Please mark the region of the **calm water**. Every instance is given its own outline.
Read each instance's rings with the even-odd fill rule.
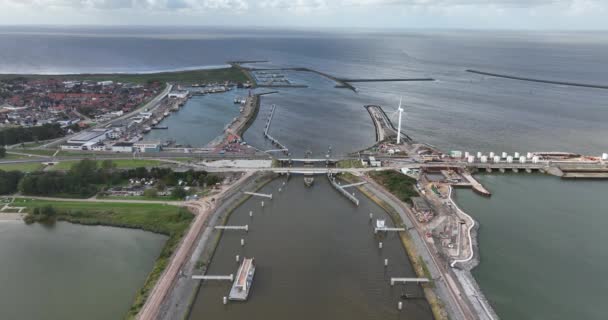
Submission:
[[[21,28],[1,27],[0,32],[0,72],[120,72],[165,70],[223,64],[226,60],[249,59],[267,59],[275,66],[304,66],[346,77],[412,77],[429,76],[439,80],[433,83],[392,83],[358,84],[358,93],[333,88],[323,79],[311,79],[312,88],[283,90],[277,95],[264,98],[263,105],[278,104],[281,121],[273,131],[295,154],[310,149],[317,155],[325,154],[329,144],[339,152],[353,151],[373,141],[373,126],[362,105],[372,103],[396,107],[400,96],[405,97],[407,133],[416,139],[449,150],[511,152],[515,151],[560,150],[598,154],[608,151],[608,106],[608,90],[579,88],[484,77],[463,72],[468,68],[540,78],[608,84],[608,33],[489,32],[457,31],[452,32],[346,33],[198,28],[119,28],[103,29]],[[247,135],[254,145],[262,146],[264,142],[251,137],[260,137],[262,132],[257,124]]]
[[[583,182],[561,181],[554,177],[534,175],[480,175],[479,180],[494,193],[489,200],[464,190],[457,190],[457,199],[462,208],[477,219],[481,226],[479,233],[481,264],[473,272],[486,296],[502,319],[606,319],[608,307],[605,302],[608,283],[605,273],[608,268],[608,252],[605,247],[608,242],[608,212],[605,197],[608,192],[608,182]]]
[[[59,223],[50,228],[36,224],[28,226],[20,222],[0,222],[0,284],[0,319],[38,319],[59,320],[82,319],[122,319],[130,307],[137,291],[143,284],[167,237],[146,232],[106,227],[79,226],[66,223]]]
[[[368,215],[373,211],[377,217],[383,215],[382,210],[370,201],[361,197],[361,205],[357,207],[333,190],[325,177],[317,177],[313,188],[305,188],[302,177],[294,176],[280,194],[276,192],[284,180],[275,180],[260,191],[276,196],[262,209],[258,198],[248,200],[231,215],[228,225],[238,225],[249,224],[250,230],[247,234],[230,232],[223,235],[211,264],[209,274],[223,274],[236,273],[235,254],[256,258],[257,267],[250,298],[247,302],[222,305],[222,297],[228,294],[230,287],[228,283],[206,282],[200,289],[191,314],[191,319],[303,319],[432,319],[430,309],[425,299],[404,300],[404,310],[399,313],[396,307],[403,289],[398,286],[390,287],[389,276],[414,276],[404,249],[394,234],[384,240],[384,248],[380,250],[373,234]],[[417,286],[408,286],[407,293],[422,296]],[[388,271],[383,266],[383,258],[389,258]],[[244,249],[239,245],[242,237],[247,241]],[[254,213],[253,219],[248,216],[251,209]]]
[[[222,134],[226,125],[241,113],[239,111],[240,105],[233,104],[235,97],[244,97],[248,95],[248,90],[233,90],[223,94],[214,94],[203,96],[193,96],[179,111],[171,113],[172,114],[159,123],[159,126],[167,126],[168,130],[153,130],[145,136],[145,139],[158,140],[163,142],[169,139],[175,139],[178,144],[189,145],[196,147],[200,147],[204,146]]]

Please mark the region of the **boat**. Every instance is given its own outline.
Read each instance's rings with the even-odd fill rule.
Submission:
[[[167,112],[164,112],[163,116],[165,117],[169,116],[169,112],[165,111]]]
[[[314,176],[312,175],[305,175],[304,178],[304,183],[307,187],[311,187],[314,183]]]
[[[237,272],[237,274],[229,294],[229,299],[235,301],[246,301],[250,292],[256,268],[254,258],[244,258]]]
[[[143,128],[143,132],[146,133],[151,131],[151,127],[147,126]]]

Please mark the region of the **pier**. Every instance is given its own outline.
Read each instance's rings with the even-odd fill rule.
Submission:
[[[395,227],[375,227],[374,229],[374,233],[381,232],[401,232],[405,231],[405,228]]]
[[[224,275],[226,276],[220,275],[193,275],[191,278],[194,280],[206,280],[225,281],[234,281],[234,276],[235,275],[232,274],[228,275]]]
[[[328,173],[327,176],[332,186],[351,201],[357,206],[359,206],[360,201],[352,194],[347,191],[339,184],[335,181],[335,177],[331,174],[333,173]]]
[[[250,192],[244,192],[244,194],[261,197],[272,199],[273,197],[273,195],[271,194],[266,194]]]
[[[264,135],[267,139],[271,141],[273,145],[277,146],[279,149],[283,150],[283,152],[287,154],[288,152],[288,148],[282,144],[276,139],[269,134],[269,129],[276,109],[276,105],[272,105],[271,111],[268,119],[265,126]]]
[[[468,68],[467,72],[476,74],[481,75],[502,78],[516,80],[532,82],[552,84],[558,85],[573,86],[590,88],[603,89],[608,89],[608,85],[589,84],[583,83],[579,83],[563,81],[558,81],[539,79],[525,77],[521,77],[502,74],[492,73],[475,70],[469,69]]]
[[[432,78],[389,78],[371,79],[367,79],[363,78],[361,79],[339,79],[340,81],[348,83],[365,82],[422,82],[427,81],[431,82],[436,80]]]
[[[214,229],[219,230],[243,230],[247,232],[248,232],[248,225],[243,225],[245,226],[215,226]]]
[[[491,193],[468,172],[463,172],[461,175],[466,179],[475,192],[479,194],[487,197],[491,196]]]
[[[358,186],[363,185],[367,183],[367,181],[363,181],[363,182],[354,183],[346,185],[342,185],[343,190],[345,188],[346,188]]]
[[[394,286],[395,283],[416,283],[418,284],[423,283],[427,283],[431,281],[427,278],[405,278],[391,277],[390,282],[391,286]]]

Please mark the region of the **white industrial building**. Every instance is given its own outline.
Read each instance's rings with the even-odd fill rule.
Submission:
[[[106,140],[108,138],[107,135],[111,130],[107,129],[91,129],[93,130],[88,130],[68,140],[68,143],[73,144],[80,143],[84,144],[85,143],[94,142],[94,143]]]
[[[69,139],[66,143],[61,145],[61,150],[92,150],[95,145],[95,149],[100,149],[99,144],[108,138],[108,134],[113,130],[109,129],[93,129],[81,133]]]

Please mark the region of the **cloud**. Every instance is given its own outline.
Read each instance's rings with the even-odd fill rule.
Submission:
[[[61,7],[105,9],[122,9],[127,8],[157,10],[204,9],[235,9],[242,10],[254,8],[295,9],[301,9],[305,8],[317,10],[330,9],[337,9],[345,7],[385,6],[408,7],[482,6],[531,8],[550,5],[561,5],[577,9],[604,7],[604,0],[0,0],[0,7],[16,6],[27,7]]]
[[[163,10],[181,10],[185,9],[194,10],[219,9],[240,10],[244,10],[248,9],[250,0],[0,0],[0,8],[7,7],[12,7],[53,8],[95,9],[101,10],[124,9],[135,9],[156,11]]]

